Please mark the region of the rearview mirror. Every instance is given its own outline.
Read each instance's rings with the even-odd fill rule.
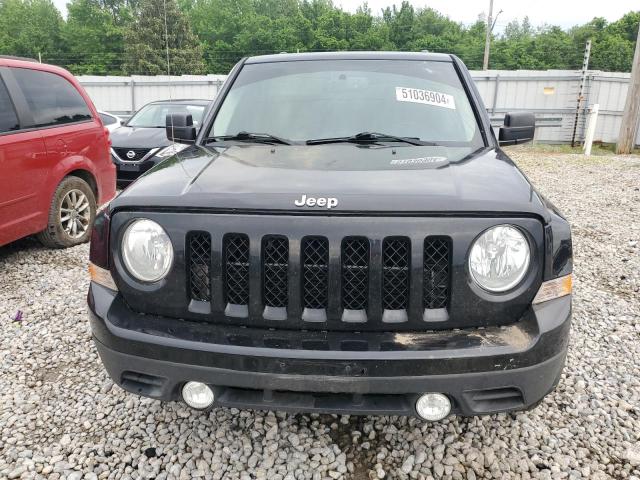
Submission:
[[[192,115],[187,113],[172,113],[166,115],[166,136],[171,141],[190,144],[194,143],[197,135],[195,126],[193,124]]]
[[[511,145],[525,143],[533,140],[535,129],[535,115],[530,112],[517,112],[513,113],[506,113],[504,120],[504,126],[499,129],[499,141],[500,145]]]

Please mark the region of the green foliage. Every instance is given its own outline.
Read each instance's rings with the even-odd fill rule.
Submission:
[[[139,11],[131,25],[126,31],[124,38],[124,44],[125,62],[122,69],[129,74],[154,75],[169,74],[175,75],[204,73],[204,64],[202,60],[202,49],[191,29],[188,18],[179,10],[175,0],[140,0]],[[167,62],[170,66],[169,71]]]
[[[61,59],[65,66],[77,74],[92,75],[122,74],[121,63],[122,52],[124,48],[124,34],[126,26],[131,22],[132,12],[124,5],[111,2],[108,9],[98,0],[72,0],[68,5],[68,17],[63,29],[63,37],[66,47],[66,53]]]
[[[37,59],[39,53],[45,56],[57,56],[63,48],[61,36],[61,30],[63,23],[62,16],[50,0],[0,0],[0,54],[22,56]]]
[[[328,0],[166,0],[171,74],[226,73],[243,56],[283,52],[342,50],[394,50],[446,52],[456,54],[473,70],[482,67],[486,24],[482,17],[468,27],[430,8],[416,8],[406,0],[374,13],[365,2],[355,13],[346,12]],[[44,61],[64,65],[76,74],[165,74],[167,70],[164,28],[164,0],[69,0],[67,20],[63,20],[50,0],[0,0],[0,53],[33,57],[41,53]],[[567,31],[555,26],[533,27],[528,18],[510,22],[502,33],[492,35],[490,69],[576,69],[581,67],[585,41],[592,39],[590,68],[608,71],[630,71],[640,16],[640,11],[632,11],[613,23],[599,17]]]

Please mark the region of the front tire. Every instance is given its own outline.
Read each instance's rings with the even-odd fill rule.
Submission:
[[[47,228],[38,234],[39,241],[45,246],[51,248],[67,248],[87,242],[90,238],[91,230],[96,214],[96,202],[94,193],[89,185],[84,180],[73,176],[64,178],[55,191],[49,211]]]

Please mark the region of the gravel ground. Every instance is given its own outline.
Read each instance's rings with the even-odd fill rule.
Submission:
[[[574,323],[567,367],[559,387],[535,411],[470,419],[452,418],[434,425],[407,418],[300,415],[218,409],[205,414],[192,411],[180,404],[163,404],[125,393],[108,380],[92,344],[85,309],[87,245],[65,251],[46,251],[30,238],[0,249],[0,478],[266,478],[270,479],[469,478],[640,478],[640,157],[584,157],[576,155],[513,149],[514,157],[539,188],[561,208],[573,223],[576,269]],[[23,319],[14,322],[18,310]]]

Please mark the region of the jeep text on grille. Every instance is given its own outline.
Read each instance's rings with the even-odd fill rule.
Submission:
[[[171,113],[166,120],[168,139],[185,144],[126,189],[98,216],[91,241],[91,284],[88,298],[93,336],[104,365],[116,383],[133,393],[166,401],[181,400],[195,408],[225,406],[311,412],[416,415],[426,420],[439,420],[450,414],[473,415],[532,408],[557,385],[564,364],[571,318],[572,245],[569,224],[529,183],[499,145],[531,141],[536,123],[531,113],[508,113],[496,139],[474,83],[458,57],[443,54],[343,52],[265,56],[243,59],[236,67],[196,131],[190,114]]]

